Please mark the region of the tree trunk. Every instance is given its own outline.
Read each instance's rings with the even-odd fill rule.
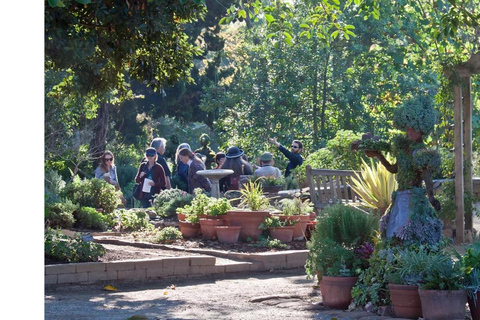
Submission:
[[[330,55],[330,50],[328,50],[328,52],[326,56],[326,60],[325,62],[323,78],[322,99],[323,99],[320,119],[321,123],[321,134],[324,138],[325,136],[325,118],[327,94],[327,80],[328,70]]]
[[[318,146],[319,144],[318,111],[319,107],[318,90],[318,71],[319,73],[318,63],[316,63],[313,72],[314,72],[313,77],[313,97],[312,101],[313,129],[313,146]],[[313,52],[316,52],[318,46],[317,45],[317,39],[315,38],[314,48]],[[322,55],[318,55],[319,58]]]
[[[106,139],[109,120],[109,105],[107,102],[103,102],[98,110],[96,119],[94,120],[93,135],[89,148],[89,155],[94,161],[93,166],[97,167],[99,163],[99,159],[105,150],[106,146]]]

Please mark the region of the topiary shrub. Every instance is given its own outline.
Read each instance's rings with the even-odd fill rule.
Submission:
[[[54,204],[46,203],[45,208],[45,223],[52,228],[56,227],[63,228],[71,228],[75,222],[74,214],[79,208],[78,206],[68,199],[63,202],[53,203]]]
[[[91,262],[98,261],[98,258],[106,253],[106,249],[102,246],[93,242],[86,242],[82,240],[80,236],[73,238],[65,235],[51,228],[46,228],[44,236],[45,254],[45,258],[51,259],[55,261],[72,263],[81,262]]]

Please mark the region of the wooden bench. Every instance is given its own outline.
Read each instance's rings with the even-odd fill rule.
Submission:
[[[308,183],[311,203],[313,204],[317,215],[324,208],[329,205],[340,202],[345,203],[360,203],[360,198],[350,186],[352,183],[352,178],[357,179],[355,172],[361,177],[361,171],[345,170],[313,169],[309,164],[306,168],[306,175]]]

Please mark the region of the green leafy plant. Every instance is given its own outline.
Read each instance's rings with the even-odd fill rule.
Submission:
[[[353,183],[351,186],[354,191],[361,197],[364,205],[377,211],[379,215],[383,214],[391,203],[391,194],[399,187],[395,179],[395,174],[390,173],[381,163],[370,158],[370,164],[367,164],[362,158],[361,175],[355,172],[356,178],[352,178]],[[390,162],[393,160],[389,153],[385,158]]]
[[[279,210],[285,215],[289,216],[300,215],[304,215],[312,213],[314,209],[309,199],[302,200],[300,197],[296,197],[292,198],[285,198],[275,203],[274,207]]]
[[[101,230],[105,230],[110,227],[111,227],[115,224],[114,220],[114,216],[111,214],[105,214],[98,212],[95,208],[87,207],[82,207],[78,213],[77,216],[76,226],[80,228],[88,228]]]
[[[67,198],[64,202],[52,203],[46,203],[45,208],[46,213],[45,218],[45,222],[51,227],[70,228],[74,225],[75,221],[74,214],[80,207]]]
[[[119,222],[118,228],[122,231],[136,231],[144,229],[152,229],[153,225],[149,223],[150,218],[147,212],[143,209],[132,209],[126,210],[122,209],[118,210]]]
[[[229,200],[225,198],[210,198],[209,202],[204,209],[204,211],[207,215],[214,216],[218,216],[225,215],[227,211],[233,209],[233,206],[231,205]]]
[[[176,212],[182,213],[186,215],[186,221],[194,223],[198,223],[200,216],[206,214],[206,209],[211,202],[215,200],[204,193],[202,189],[198,188],[194,190],[194,197],[191,203],[182,208],[178,208]]]
[[[89,262],[98,261],[98,258],[106,253],[106,249],[99,244],[92,242],[86,242],[82,240],[80,236],[72,238],[67,236],[56,230],[51,228],[46,228],[44,235],[45,257],[60,262],[66,262],[70,263],[83,262]]]
[[[477,294],[480,290],[480,242],[478,238],[475,238],[473,242],[467,246],[464,246],[465,250],[465,254],[461,255],[454,248],[453,253],[458,260],[461,264],[461,269],[463,273],[464,281],[464,285],[468,295],[473,301],[476,306],[477,304]]]
[[[263,187],[264,186],[283,186],[285,183],[285,178],[283,177],[265,176],[259,176],[253,175],[250,179],[250,181],[257,181],[261,183]]]
[[[178,208],[182,208],[187,205],[191,204],[194,196],[180,189],[173,188],[171,189],[162,190],[154,199],[153,202],[153,207],[156,212],[159,216],[165,217],[169,217],[174,215]]]
[[[173,242],[178,239],[182,239],[183,237],[181,231],[174,227],[170,226],[168,227],[162,228],[161,230],[157,232],[156,236],[153,239],[154,242],[159,243],[168,243]]]
[[[267,217],[264,222],[259,225],[259,228],[266,230],[271,227],[272,228],[282,227],[289,226],[293,226],[298,222],[295,220],[281,220],[279,217],[275,216],[270,216],[272,217]]]
[[[269,200],[264,196],[261,184],[257,181],[248,181],[240,190],[241,195],[241,199],[239,207],[248,209],[252,211],[259,211],[267,209],[269,206]]]
[[[319,281],[323,275],[332,276],[358,275],[360,271],[368,267],[368,259],[373,251],[373,246],[369,244],[378,229],[378,218],[372,215],[367,214],[355,208],[341,204],[335,204],[324,209],[324,213],[318,217],[316,227],[311,238],[307,243],[309,253],[305,267],[308,276],[311,277],[317,276]]]
[[[268,240],[267,245],[267,247],[272,249],[274,248],[285,249],[289,246],[279,241],[281,240],[275,239],[271,239],[273,240]]]

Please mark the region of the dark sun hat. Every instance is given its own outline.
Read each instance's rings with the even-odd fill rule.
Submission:
[[[242,150],[235,146],[228,148],[226,155],[226,158],[230,159],[239,157],[244,154],[243,150]]]
[[[156,149],[152,147],[148,147],[150,148],[147,148],[145,153],[146,153],[147,156],[152,156],[157,154]]]

